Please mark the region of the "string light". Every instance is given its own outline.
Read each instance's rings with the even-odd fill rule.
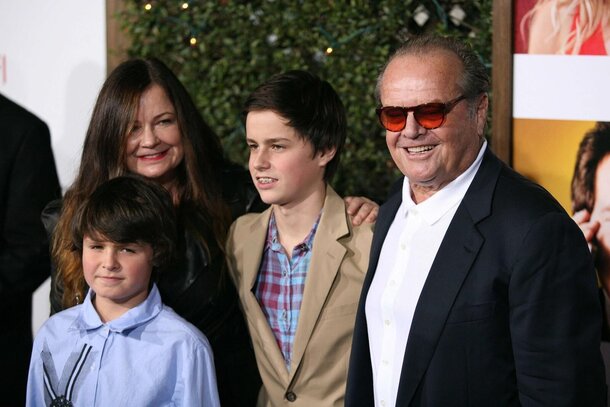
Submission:
[[[325,52],[326,52],[327,56],[328,55],[332,54],[333,50],[333,48],[332,47],[328,47]]]
[[[458,26],[462,24],[462,23],[465,19],[466,15],[465,11],[458,5],[454,5],[454,6],[449,13],[450,18],[453,23]],[[472,30],[471,33],[473,32]]]
[[[424,5],[420,4],[415,10],[414,13],[413,18],[418,25],[418,26],[423,27],[429,19],[430,17],[430,13],[426,8]]]
[[[144,8],[146,11],[150,11],[152,8],[152,4],[150,3],[146,3],[144,7]]]
[[[183,3],[181,7],[182,7],[183,11],[184,10],[188,9],[189,5],[189,4],[185,2],[186,3]]]
[[[195,46],[197,43],[197,39],[195,37],[191,37],[189,41],[189,42],[191,46]]]

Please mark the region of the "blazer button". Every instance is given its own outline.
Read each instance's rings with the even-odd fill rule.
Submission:
[[[285,398],[290,402],[294,402],[297,398],[296,394],[294,392],[290,391],[285,394]]]

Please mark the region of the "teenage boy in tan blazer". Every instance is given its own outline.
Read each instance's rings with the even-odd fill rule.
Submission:
[[[261,214],[246,214],[233,224],[229,233],[227,248],[231,275],[237,287],[252,339],[258,366],[263,383],[258,402],[258,406],[343,406],[346,376],[356,309],[367,265],[372,233],[371,223],[353,227],[346,210],[345,203],[327,183],[337,168],[340,152],[346,138],[346,117],[343,105],[330,84],[305,71],[291,71],[273,77],[256,89],[246,102],[244,110],[247,142],[250,150],[249,169],[255,185],[263,201],[272,206]]]

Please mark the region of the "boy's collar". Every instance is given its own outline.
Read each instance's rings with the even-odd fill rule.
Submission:
[[[94,330],[106,325],[110,331],[121,333],[127,330],[132,329],[147,322],[158,315],[163,307],[160,294],[156,285],[154,283],[146,299],[135,307],[129,310],[119,317],[111,321],[104,323],[101,319],[93,304],[93,300],[95,293],[90,289],[80,309],[79,316],[73,325],[77,330]]]

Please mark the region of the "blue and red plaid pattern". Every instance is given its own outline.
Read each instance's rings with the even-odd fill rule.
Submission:
[[[291,259],[289,259],[280,243],[275,218],[272,212],[269,222],[267,238],[262,260],[260,267],[255,290],[255,295],[265,315],[282,353],[288,370],[290,369],[293,342],[295,337],[306,277],[310,262],[314,237],[319,223],[319,216],[307,237],[293,249]]]

